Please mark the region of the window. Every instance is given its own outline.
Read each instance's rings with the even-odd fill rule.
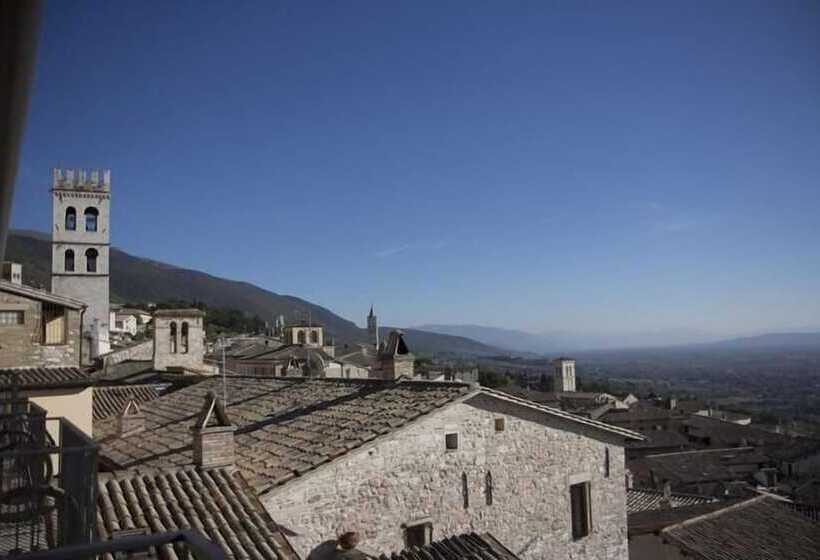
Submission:
[[[85,252],[86,260],[86,272],[92,273],[97,272],[97,262],[98,252],[95,248],[90,248]]]
[[[314,344],[318,343],[318,332],[314,330],[312,332],[311,330],[310,337],[311,343],[315,343]]]
[[[610,476],[610,453],[609,448],[605,448],[604,467],[604,474],[605,478],[609,478]]]
[[[305,344],[306,342],[306,338],[305,331],[301,330],[299,330],[297,336],[298,344]]]
[[[99,213],[97,209],[93,207],[87,207],[84,213],[85,221],[85,228],[87,232],[96,232],[98,228],[98,217]]]
[[[505,429],[505,419],[503,418],[496,418],[494,422],[495,430],[495,432],[503,432]]]
[[[42,321],[43,331],[42,335],[43,343],[47,345],[58,345],[65,344],[65,309],[61,306],[44,303],[42,309]]]
[[[468,478],[466,473],[462,473],[461,477],[462,487],[463,506],[465,510],[469,508],[469,491]]]
[[[70,249],[65,251],[64,258],[64,268],[66,272],[73,272],[75,269],[75,258],[74,251]]]
[[[119,320],[115,321],[115,327],[116,329],[121,330],[124,328],[124,323],[122,320]]]
[[[74,207],[67,207],[65,215],[65,230],[72,231],[76,230],[76,211]]]
[[[570,486],[572,537],[576,540],[589,535],[591,528],[590,495],[590,482],[577,483]]]
[[[445,434],[445,445],[447,450],[454,450],[458,449],[458,434],[456,433]]]
[[[24,324],[24,311],[4,311],[0,310],[0,326],[20,325]]]
[[[187,322],[183,322],[181,329],[181,353],[188,353],[189,345],[189,337],[188,330],[189,332],[189,327]]]
[[[491,506],[493,503],[493,482],[492,473],[488,470],[485,476],[485,497],[486,505]]]
[[[170,353],[177,353],[177,326],[176,322],[170,322],[170,330],[169,334],[170,342]]]
[[[408,524],[405,528],[405,542],[406,548],[426,546],[432,542],[432,523],[428,522],[424,522],[422,523]]]

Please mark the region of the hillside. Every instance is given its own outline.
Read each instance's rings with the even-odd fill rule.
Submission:
[[[366,331],[329,310],[297,297],[277,294],[248,283],[221,278],[204,273],[134,256],[111,247],[111,300],[126,302],[159,302],[171,300],[200,301],[209,306],[232,309],[258,315],[271,322],[280,314],[291,320],[310,315],[312,320],[323,325],[341,343],[367,342]],[[43,287],[50,286],[51,255],[50,238],[43,233],[28,231],[12,231],[9,235],[6,258],[23,264],[23,275],[26,283]],[[434,334],[411,329],[407,333],[408,344],[416,354],[446,354],[470,356],[498,354],[500,350],[463,337]]]

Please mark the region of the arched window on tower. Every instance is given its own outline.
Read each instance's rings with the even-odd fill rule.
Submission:
[[[183,322],[181,328],[181,353],[188,353],[189,345],[189,327],[187,322]]]
[[[304,330],[300,330],[299,332],[298,330],[297,338],[298,344],[305,344],[306,342],[306,337],[305,332]]]
[[[85,252],[86,260],[86,271],[90,273],[97,272],[97,262],[98,252],[95,248],[90,248]]]
[[[318,343],[318,333],[316,330],[312,330],[310,334],[310,339],[311,343],[315,344]]]
[[[64,270],[67,272],[73,272],[75,269],[75,255],[73,250],[69,249],[65,251],[64,258]]]
[[[76,230],[76,209],[73,207],[67,207],[65,215],[65,230],[72,231]]]
[[[96,232],[98,229],[98,219],[99,213],[97,209],[93,207],[87,207],[84,213],[85,219],[85,230],[89,232]]]
[[[177,353],[177,326],[176,322],[171,322],[169,331],[170,353],[174,354]]]

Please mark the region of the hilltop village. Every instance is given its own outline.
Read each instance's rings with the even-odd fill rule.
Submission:
[[[51,182],[52,262],[50,291],[28,286],[25,271],[18,263],[3,263],[0,285],[0,382],[4,446],[27,459],[4,460],[2,507],[15,506],[17,514],[0,520],[0,554],[25,555],[75,545],[105,557],[321,559],[539,559],[818,558],[820,543],[820,441],[759,429],[749,418],[669,395],[650,399],[579,390],[574,358],[552,357],[552,390],[494,389],[480,385],[478,369],[422,367],[399,329],[382,338],[374,306],[365,317],[369,341],[336,346],[332,333],[306,316],[294,321],[279,315],[260,332],[206,339],[207,314],[200,309],[112,306],[108,287],[112,182],[110,170],[54,169]]]

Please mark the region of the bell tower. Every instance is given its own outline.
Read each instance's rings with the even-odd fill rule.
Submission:
[[[373,305],[371,305],[370,311],[367,317],[367,327],[368,333],[370,340],[374,342],[375,348],[378,349],[379,345],[378,320],[376,314],[375,316]]]
[[[110,170],[52,169],[52,263],[51,290],[56,294],[68,296],[85,302],[88,306],[83,319],[82,343],[84,356],[96,357],[109,351],[109,268],[110,224]]]

